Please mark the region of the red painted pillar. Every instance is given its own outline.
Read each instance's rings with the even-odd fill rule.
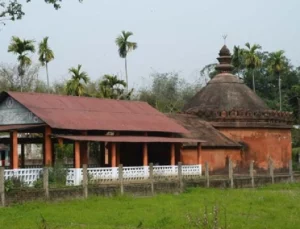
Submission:
[[[52,132],[51,127],[47,126],[45,127],[44,136],[44,166],[51,166],[52,164],[52,145],[51,134]]]
[[[143,164],[144,166],[148,166],[148,145],[145,141],[145,143],[143,143]]]
[[[171,143],[171,165],[175,165],[175,144],[173,143]]]
[[[17,131],[13,131],[11,132],[10,133],[10,165],[11,169],[18,169],[19,165],[18,156],[18,144]]]
[[[80,143],[79,141],[75,141],[74,144],[74,168],[80,168]]]
[[[116,155],[116,143],[112,142],[114,143],[111,143],[111,167],[116,167],[117,160]]]
[[[197,163],[199,166],[202,162],[201,155],[201,143],[197,143]]]

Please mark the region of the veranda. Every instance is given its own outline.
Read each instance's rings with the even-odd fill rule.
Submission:
[[[17,130],[10,130],[10,137],[1,139],[2,143],[10,146],[9,156],[10,162],[4,160],[2,164],[10,168],[5,170],[5,179],[17,178],[23,181],[28,185],[32,185],[40,176],[44,167],[50,167],[54,165],[56,156],[54,148],[68,144],[73,144],[73,164],[72,168],[67,168],[66,185],[80,185],[82,181],[82,165],[85,164],[90,168],[87,169],[90,177],[95,180],[101,180],[101,182],[112,182],[119,179],[119,165],[123,164],[122,170],[123,176],[125,181],[129,181],[145,180],[150,177],[149,164],[154,164],[153,169],[153,175],[157,177],[168,177],[177,176],[178,172],[178,168],[177,164],[181,161],[181,144],[185,141],[198,143],[198,149],[197,153],[198,163],[189,165],[182,165],[182,171],[183,175],[190,176],[200,176],[202,172],[201,165],[201,140],[177,138],[173,137],[148,136],[148,132],[135,136],[125,135],[121,136],[119,132],[115,135],[90,135],[86,132],[81,135],[73,135],[77,132],[67,135],[61,135],[66,131],[58,130],[53,130],[48,126],[23,126]],[[40,168],[28,168],[24,151],[26,144],[43,144],[43,164],[36,166]],[[99,156],[100,160],[97,165],[89,166],[88,142],[95,142],[99,143]],[[2,126],[2,131],[9,131]],[[21,152],[18,152],[18,144],[20,146]],[[13,128],[11,126],[5,128]]]

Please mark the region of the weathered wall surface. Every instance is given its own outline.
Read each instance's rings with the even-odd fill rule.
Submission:
[[[202,164],[204,165],[205,161],[209,163],[209,167],[211,171],[224,170],[226,170],[228,166],[228,161],[230,157],[233,162],[234,166],[236,166],[241,163],[241,150],[239,149],[205,149],[205,148],[201,150],[201,156]],[[181,156],[182,154],[182,163],[185,164],[196,164],[197,162],[197,152],[196,148],[185,148],[187,149],[182,149]]]
[[[254,164],[256,168],[267,169],[268,167],[268,162],[269,158],[272,158],[274,164],[274,168],[277,169],[288,168],[288,164],[291,157],[291,142],[292,144],[291,135],[291,129],[265,129],[243,128],[218,128],[218,130],[228,137],[239,142],[243,142],[245,145],[245,149],[242,155],[242,159],[244,164],[249,164],[250,160],[254,160]]]

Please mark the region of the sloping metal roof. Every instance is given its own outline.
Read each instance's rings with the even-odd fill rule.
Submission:
[[[188,134],[180,134],[178,135],[184,138],[191,138],[195,139],[200,138],[206,141],[206,142],[202,144],[203,148],[221,148],[219,147],[225,148],[223,147],[230,148],[241,148],[242,146],[238,143],[231,139],[227,137],[219,131],[213,127],[210,123],[200,119],[200,118],[195,115],[183,114],[167,114],[169,118],[170,118],[174,119],[177,123],[183,126],[191,132]]]
[[[185,138],[181,138],[163,137],[143,136],[86,136],[62,135],[53,135],[54,137],[77,141],[85,141],[106,142],[123,142],[140,143],[144,142],[151,143],[185,143],[183,142],[200,143],[205,142],[205,141],[197,139]]]
[[[97,130],[120,131],[137,131],[183,133],[188,133],[190,132],[174,121],[158,111],[145,102],[104,99],[85,97],[66,96],[47,94],[31,93],[9,92],[3,92],[0,96],[2,100],[7,96],[10,96],[21,104],[46,123],[53,128],[75,130]]]
[[[46,125],[42,124],[37,124],[33,125],[29,124],[30,125],[26,124],[20,124],[16,125],[4,125],[0,126],[0,131],[4,131],[17,130],[23,130],[36,128],[41,127]]]

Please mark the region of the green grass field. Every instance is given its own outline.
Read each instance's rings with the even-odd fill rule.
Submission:
[[[209,224],[213,222],[213,217],[218,220],[218,228],[251,228],[255,229],[266,228],[274,229],[275,228],[293,228],[297,229],[300,228],[300,184],[287,184],[285,185],[275,185],[257,189],[224,190],[218,189],[191,189],[180,195],[160,195],[153,197],[138,198],[130,197],[115,197],[111,198],[97,197],[92,197],[87,200],[76,200],[51,203],[37,202],[14,206],[6,208],[0,208],[0,228],[6,229],[11,228],[29,229],[38,228],[48,229],[57,228],[171,228],[214,228],[214,227],[198,225],[198,220],[201,225],[207,215]]]

